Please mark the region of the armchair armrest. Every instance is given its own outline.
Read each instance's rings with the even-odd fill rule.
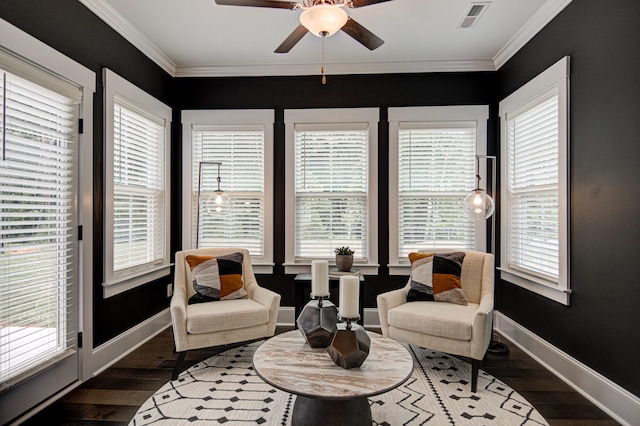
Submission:
[[[482,295],[478,309],[478,313],[481,313],[488,314],[493,311],[494,303],[494,295],[491,293],[486,293]]]
[[[275,305],[279,305],[279,303],[281,296],[274,292],[263,287],[255,286],[249,294],[249,298],[257,302],[270,309]]]
[[[491,339],[492,331],[494,297],[492,293],[485,293],[481,298],[480,303],[473,322],[473,335],[471,341],[472,346],[471,350],[472,354],[471,357],[480,360],[483,358]]]
[[[174,339],[176,347],[176,351],[180,352],[187,349],[186,309],[187,303],[186,292],[184,286],[174,286],[174,293],[171,300],[170,309]]]
[[[281,297],[281,295],[258,285],[255,285],[250,287],[248,292],[251,299],[261,304],[269,309],[269,321],[267,326],[269,334],[271,335],[275,334],[275,331],[279,308]]]
[[[387,336],[389,330],[388,315],[388,311],[398,306],[407,302],[407,295],[409,291],[409,283],[405,287],[377,295],[377,306],[380,323],[383,335]]]

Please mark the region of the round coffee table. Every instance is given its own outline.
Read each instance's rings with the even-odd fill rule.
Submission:
[[[292,425],[314,426],[319,425],[371,425],[372,420],[370,407],[367,398],[394,389],[407,380],[413,371],[413,359],[407,349],[395,341],[376,333],[368,332],[371,342],[369,355],[360,368],[344,369],[335,364],[325,349],[314,349],[309,346],[298,329],[275,336],[264,343],[255,351],[253,359],[254,371],[266,382],[279,389],[297,395],[292,414]]]

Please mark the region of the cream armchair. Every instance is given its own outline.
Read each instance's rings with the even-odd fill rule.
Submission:
[[[174,291],[170,306],[173,329],[175,348],[179,355],[173,374],[172,380],[176,379],[188,350],[222,345],[247,341],[267,337],[274,336],[281,295],[259,286],[254,275],[250,257],[248,250],[237,248],[204,248],[176,252],[175,258],[175,268]],[[226,300],[188,305],[188,300],[194,293],[190,268],[186,261],[186,255],[217,256],[241,251],[243,255],[243,277],[244,287],[248,295],[246,299]]]
[[[484,357],[490,342],[492,333],[492,319],[494,303],[494,255],[481,252],[467,251],[462,265],[461,284],[468,302],[467,306],[441,302],[425,301],[416,301],[407,303],[407,297],[410,287],[410,280],[404,288],[377,295],[377,304],[382,334],[396,340],[447,353],[472,358],[472,373],[471,390],[476,393],[479,367],[480,362]]]

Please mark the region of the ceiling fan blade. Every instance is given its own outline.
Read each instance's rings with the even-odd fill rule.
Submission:
[[[241,6],[258,7],[273,8],[290,9],[294,9],[300,5],[296,2],[289,2],[273,0],[215,0],[215,3],[219,5]]]
[[[392,0],[352,0],[352,8],[357,8],[371,5],[384,2],[390,1]]]
[[[300,24],[276,49],[273,53],[286,53],[290,51],[308,32],[307,28]]]
[[[374,50],[384,44],[384,41],[371,32],[351,18],[348,18],[347,23],[340,29],[370,50]]]

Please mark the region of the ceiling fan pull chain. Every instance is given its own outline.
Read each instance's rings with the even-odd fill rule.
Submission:
[[[325,43],[327,32],[322,31],[324,32],[321,33],[322,37],[322,64],[321,68],[322,80],[322,85],[326,84],[326,80],[325,69],[324,64],[325,66]]]

